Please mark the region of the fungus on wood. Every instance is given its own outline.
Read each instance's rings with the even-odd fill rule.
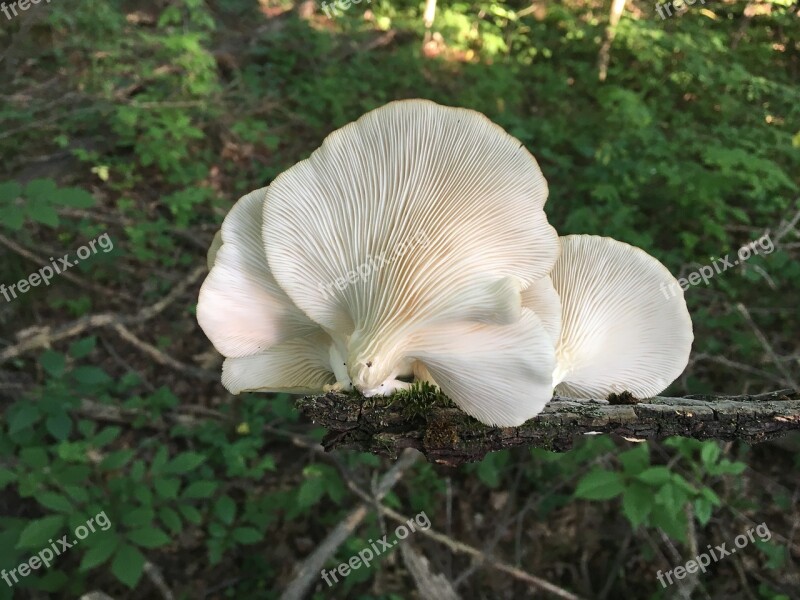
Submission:
[[[549,187],[536,160],[524,145],[479,113],[420,99],[388,103],[329,135],[312,155],[281,174],[268,186],[245,195],[232,207],[208,253],[209,274],[201,289],[197,310],[199,324],[225,359],[221,381],[230,392],[256,391],[320,394],[300,402],[304,413],[330,430],[327,446],[346,445],[395,455],[403,447],[419,447],[431,460],[452,464],[479,459],[489,451],[523,444],[565,450],[575,435],[602,432],[646,439],[677,435],[758,440],[798,425],[792,411],[796,392],[772,395],[761,404],[746,399],[654,398],[681,374],[689,359],[694,332],[681,287],[666,267],[643,250],[610,238],[590,235],[558,236],[544,212]],[[612,398],[607,405],[591,400]]]

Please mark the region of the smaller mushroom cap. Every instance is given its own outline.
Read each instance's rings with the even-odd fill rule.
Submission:
[[[266,187],[243,196],[232,208],[212,243],[208,253],[208,262],[211,270],[201,288],[197,310],[198,323],[215,346],[226,358],[223,367],[222,383],[232,394],[253,390],[302,393],[318,391],[335,381],[332,359],[333,339],[301,312],[278,285],[269,270],[261,238],[263,206]]]
[[[554,379],[557,394],[577,398],[604,398],[610,394],[627,391],[640,398],[652,397],[662,391],[681,374],[688,362],[693,338],[692,322],[680,286],[664,265],[641,249],[610,238],[587,235],[572,235],[561,238],[561,254],[550,276],[562,306],[562,330],[556,351],[557,363]]]

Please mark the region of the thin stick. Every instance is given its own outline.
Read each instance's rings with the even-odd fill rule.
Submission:
[[[137,324],[152,319],[183,295],[187,289],[197,281],[208,269],[204,266],[200,266],[191,272],[184,280],[180,282],[164,297],[152,305],[143,308],[133,315],[124,315],[116,313],[103,313],[85,316],[54,329],[49,326],[30,328],[17,333],[17,338],[22,340],[15,345],[7,348],[0,352],[0,364],[31,350],[50,346],[55,342],[78,335],[92,329],[118,324]]]
[[[117,298],[122,298],[131,301],[135,298],[124,292],[107,289],[92,282],[88,281],[77,275],[69,271],[63,271],[58,275],[72,282],[79,286],[93,291],[108,297]],[[0,233],[0,242],[7,247],[21,256],[30,260],[40,266],[46,266],[50,262],[39,256],[13,241]]]
[[[281,600],[302,600],[318,579],[325,562],[335,553],[338,548],[352,533],[370,512],[373,506],[373,500],[368,494],[364,501],[348,514],[326,537],[313,553],[307,557],[299,569],[296,577],[289,585],[281,596]],[[410,449],[403,452],[398,460],[380,480],[376,489],[376,498],[380,501],[402,477],[406,470],[416,462],[421,455]]]

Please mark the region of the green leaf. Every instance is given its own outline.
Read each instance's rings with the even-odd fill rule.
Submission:
[[[593,500],[606,500],[614,497],[622,493],[624,488],[622,478],[619,473],[600,469],[596,469],[586,474],[579,482],[575,492],[575,497]]]
[[[66,357],[61,353],[50,350],[47,350],[39,356],[39,363],[46,372],[53,377],[58,378],[62,376],[64,372],[66,364]]]
[[[325,489],[324,480],[320,477],[313,477],[303,481],[297,493],[297,500],[299,508],[304,509],[313,506],[321,500],[325,493]]]
[[[163,469],[167,462],[168,452],[165,446],[161,446],[156,452],[151,463],[150,471],[151,475],[156,475],[162,472]]]
[[[684,542],[686,541],[686,537],[687,523],[685,515],[681,509],[673,512],[662,510],[656,510],[651,512],[650,519],[652,525],[659,527],[672,538]]]
[[[251,527],[244,527],[240,528],[233,529],[232,535],[233,539],[239,543],[244,544],[251,544],[259,542],[263,539],[263,533]]]
[[[13,203],[22,193],[22,187],[16,181],[10,181],[8,182],[0,183],[0,203]]]
[[[17,475],[9,469],[0,466],[0,490],[4,489],[8,484],[13,482],[17,480]]]
[[[145,562],[145,558],[140,551],[130,544],[123,544],[119,546],[114,558],[111,569],[112,573],[123,583],[131,589],[135,588],[142,574]]]
[[[170,461],[165,467],[164,472],[174,474],[183,474],[195,469],[205,461],[205,457],[200,454],[192,452],[183,452]]]
[[[58,227],[60,221],[56,210],[50,205],[43,202],[38,202],[30,201],[27,206],[27,213],[30,218],[37,222],[48,226],[54,228]]]
[[[122,450],[116,451],[109,454],[100,462],[100,467],[105,470],[114,470],[122,468],[125,465],[132,459],[135,454],[134,450],[128,449],[124,449]]]
[[[178,509],[187,521],[196,525],[200,524],[202,520],[202,516],[200,512],[194,506],[188,505],[179,505]]]
[[[46,429],[56,440],[61,441],[67,440],[72,430],[72,420],[67,413],[63,411],[60,411],[56,413],[49,415],[45,422]]]
[[[101,368],[93,366],[82,366],[72,370],[72,376],[80,383],[86,385],[99,385],[106,384],[112,381],[111,377]]]
[[[180,485],[180,480],[176,478],[161,478],[153,480],[153,486],[156,492],[161,498],[168,499],[174,499],[178,497],[178,492]]]
[[[139,502],[141,504],[145,506],[153,505],[153,494],[149,487],[145,485],[139,485],[134,492],[134,496]],[[134,478],[132,475],[132,479],[137,480],[139,478]]]
[[[25,213],[20,206],[13,205],[9,206],[3,207],[3,217],[0,223],[6,226],[13,231],[19,231],[23,227],[25,220]]]
[[[92,352],[96,345],[96,336],[90,336],[72,343],[69,347],[68,352],[70,356],[76,359],[84,358],[85,357]]]
[[[158,548],[169,544],[171,540],[163,531],[155,527],[150,527],[131,531],[127,534],[130,541],[139,546],[146,548]]]
[[[69,514],[74,513],[74,507],[70,501],[65,496],[51,492],[42,492],[36,496],[36,500],[44,507],[56,512],[61,512]]]
[[[631,524],[634,529],[642,524],[650,513],[653,506],[653,497],[652,490],[648,485],[633,481],[625,490],[623,496],[623,512]]]
[[[50,179],[34,179],[27,184],[25,188],[25,196],[31,199],[38,200],[49,200],[53,198],[57,190],[56,183]]]
[[[106,562],[111,556],[120,543],[120,537],[114,533],[100,536],[93,536],[90,541],[91,545],[85,553],[79,567],[80,571],[86,571],[102,564]]]
[[[63,489],[72,499],[79,503],[85,503],[89,501],[90,497],[88,493],[85,488],[78,486],[70,485],[66,485]]]
[[[159,518],[163,524],[175,534],[182,532],[182,522],[177,512],[171,508],[167,507],[163,507],[159,509],[158,514]]]
[[[90,193],[80,188],[73,187],[69,187],[58,190],[57,199],[60,204],[76,208],[89,208],[95,205],[96,201]]]
[[[649,446],[645,443],[640,443],[632,448],[619,454],[618,458],[623,467],[625,474],[631,476],[638,474],[648,467],[650,463],[649,452]]]
[[[53,537],[64,528],[67,519],[62,515],[51,515],[31,522],[22,530],[16,548],[39,548],[47,545],[49,539]]]
[[[214,512],[221,521],[227,525],[231,525],[235,519],[236,511],[236,504],[232,498],[227,495],[221,495],[215,504],[214,508]]]
[[[30,448],[26,448],[20,451],[19,456],[21,462],[26,465],[38,470],[42,470],[47,467],[50,462],[50,458],[45,448],[41,447],[32,447]]]
[[[721,500],[717,494],[709,487],[703,487],[700,491],[703,496],[715,506],[721,506],[722,504]]]
[[[37,421],[41,415],[40,409],[35,403],[29,402],[19,402],[9,412],[11,413],[8,419],[9,433],[13,435],[25,429]]]
[[[182,493],[182,497],[188,499],[201,499],[210,497],[218,487],[218,483],[211,481],[198,481],[189,485]]]
[[[717,461],[722,451],[716,441],[705,441],[701,450],[701,459],[705,465],[714,465]]]
[[[694,512],[699,523],[704,526],[709,522],[712,515],[712,503],[704,497],[695,498],[694,505]]]
[[[137,528],[146,526],[151,524],[154,517],[154,512],[149,508],[136,508],[138,509],[131,510],[124,513],[122,519],[123,524],[131,528]]]
[[[480,462],[476,465],[476,473],[481,482],[488,487],[495,489],[500,485],[502,478],[504,464],[498,464],[498,461],[494,458],[497,453],[490,453]]]
[[[643,471],[636,476],[639,480],[650,485],[659,486],[664,484],[671,480],[672,475],[670,470],[663,466],[654,466]]]
[[[116,426],[111,426],[103,429],[95,436],[91,440],[92,447],[101,448],[118,438],[121,428]]]

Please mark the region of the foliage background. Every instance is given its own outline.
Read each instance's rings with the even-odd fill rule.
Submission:
[[[2,89],[0,108],[0,282],[10,284],[107,231],[115,250],[93,256],[70,273],[0,306],[0,351],[16,344],[31,326],[56,328],[105,312],[133,317],[126,327],[138,345],[116,327],[91,327],[0,363],[0,568],[10,568],[103,509],[113,523],[12,589],[0,583],[0,598],[74,598],[95,589],[120,599],[162,597],[143,565],[155,565],[176,598],[277,598],[296,567],[356,503],[347,480],[366,488],[391,462],[371,455],[341,452],[329,457],[307,447],[325,433],[299,418],[289,397],[228,396],[217,381],[220,359],[194,321],[198,279],[152,319],[137,318],[204,262],[209,242],[233,202],[309,154],[331,130],[392,99],[419,97],[479,110],[517,137],[536,155],[550,184],[549,218],[560,233],[596,233],[640,245],[680,276],[771,231],[776,249],[687,292],[696,338],[691,364],[669,393],[747,393],[786,388],[800,380],[800,269],[797,232],[800,129],[800,19],[788,0],[705,2],[663,21],[648,2],[629,3],[616,32],[607,81],[598,82],[597,61],[610,7],[596,0],[442,1],[426,48],[421,4],[410,0],[363,2],[328,20],[313,2],[166,0],[157,1],[57,0],[1,21]],[[425,510],[435,529],[586,598],[800,598],[797,438],[756,446],[677,439],[645,445],[601,436],[580,441],[569,454],[531,450],[493,453],[481,463],[454,471],[416,463],[385,502],[408,516]],[[525,585],[416,534],[409,541],[468,598],[535,597]],[[421,598],[397,550],[329,589],[320,578],[313,598]],[[764,521],[773,539],[749,546],[691,581],[691,591],[660,587],[655,572],[668,570]],[[372,514],[328,563],[331,569],[392,527]],[[114,419],[103,407],[128,411]]]

